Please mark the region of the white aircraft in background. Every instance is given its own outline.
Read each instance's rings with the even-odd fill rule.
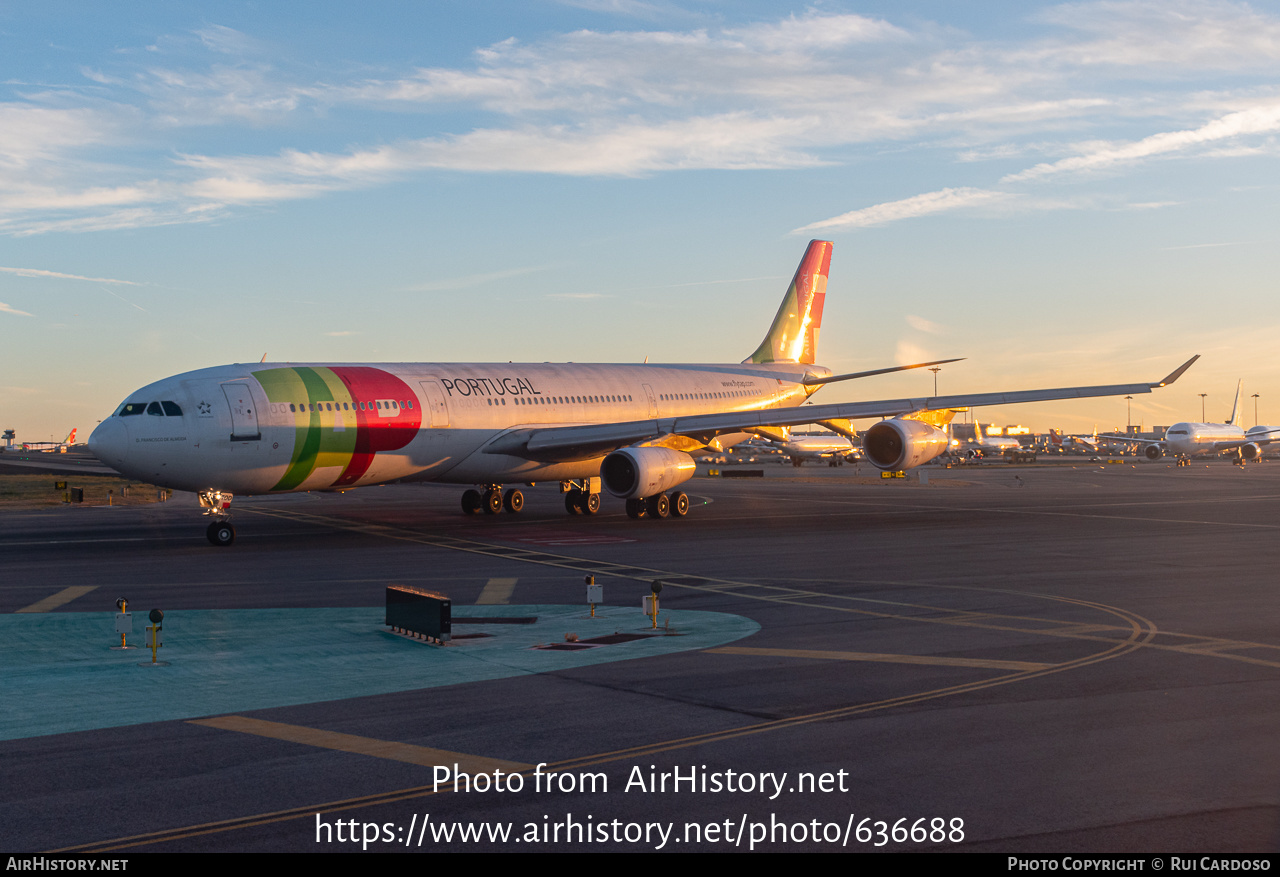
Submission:
[[[1011,437],[1002,437],[984,436],[980,424],[974,421],[974,438],[970,440],[952,438],[950,447],[953,454],[965,454],[971,457],[981,457],[988,454],[999,455],[1012,451],[1021,450],[1021,444],[1015,439]]]
[[[807,460],[816,460],[825,461],[834,467],[842,464],[844,460],[854,455],[856,451],[850,438],[845,436],[836,434],[824,435],[798,435],[792,434],[785,442],[772,441],[772,445],[790,458],[793,466],[800,467]]]
[[[596,514],[602,487],[623,500],[631,517],[685,515],[689,498],[677,488],[695,474],[692,452],[720,451],[761,429],[862,418],[886,418],[863,432],[863,452],[881,470],[902,470],[923,464],[947,451],[948,433],[928,421],[931,409],[1145,393],[1175,381],[1194,361],[1194,357],[1161,381],[1126,384],[802,406],[825,384],[934,364],[926,363],[839,375],[814,364],[832,248],[831,242],[811,241],[762,344],[741,363],[705,365],[518,364],[490,363],[308,364],[257,363],[216,366],[166,378],[132,393],[92,434],[89,447],[104,462],[127,476],[174,489],[195,491],[212,520],[206,535],[213,544],[230,545],[236,536],[228,515],[233,495],[341,489],[408,479],[474,485],[461,496],[466,513],[521,510],[522,491],[502,485],[559,481],[569,513]]]
[[[1097,451],[1099,438],[1096,427],[1091,435],[1067,435],[1056,429],[1050,429],[1049,434],[1051,444],[1055,450],[1064,450],[1067,445],[1081,445],[1090,451]]]
[[[20,448],[24,451],[31,451],[45,453],[64,453],[75,444],[75,438],[77,430],[74,427],[62,442],[23,442]]]
[[[1240,465],[1260,457],[1263,446],[1280,440],[1280,427],[1268,426],[1256,426],[1247,432],[1239,425],[1242,379],[1238,385],[1231,418],[1224,423],[1179,422],[1169,427],[1164,440],[1154,441],[1121,435],[1103,435],[1099,437],[1143,445],[1142,452],[1148,459],[1157,460],[1166,453],[1176,456],[1178,466],[1189,465],[1191,457],[1199,455],[1217,455],[1232,453]]]

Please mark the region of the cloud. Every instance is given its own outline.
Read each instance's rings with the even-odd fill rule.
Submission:
[[[454,290],[470,288],[494,282],[548,270],[558,266],[552,265],[545,265],[510,269],[494,272],[475,274],[462,277],[433,281],[422,284],[406,287],[404,291],[421,292],[428,292]]]
[[[1128,67],[1211,68],[1229,70],[1272,65],[1280,58],[1280,21],[1243,3],[1202,0],[1132,0],[1125,2],[1106,0],[1102,2],[1068,3],[1050,7],[1037,16],[1043,21],[1085,34],[1087,39],[1059,38],[1029,51],[1042,62],[1075,65],[1111,65]]]
[[[50,271],[38,269],[31,269],[7,267],[0,267],[0,272],[12,274],[17,276],[28,277],[63,279],[136,286],[143,285],[136,282],[116,279],[91,277]]]
[[[116,51],[79,68],[92,87],[31,92],[0,103],[0,233],[80,232],[205,221],[256,205],[321,197],[330,192],[380,186],[435,171],[634,177],[694,170],[785,170],[843,164],[913,143],[919,148],[954,150],[963,162],[1004,161],[1024,155],[1056,158],[1004,177],[1013,185],[1195,149],[1206,159],[1226,161],[1259,149],[1241,139],[1278,129],[1274,62],[1280,59],[1280,17],[1241,4],[1220,2],[1105,2],[1064,4],[1044,11],[1020,39],[986,40],[929,23],[822,11],[726,25],[656,0],[576,0],[576,5],[610,14],[702,22],[699,26],[573,31],[478,46],[467,61],[445,66],[378,70],[325,58],[294,63],[277,50],[268,65],[263,45],[251,35],[217,24],[157,39],[152,51]],[[952,187],[835,216],[805,229],[862,227],[1014,198],[993,188]],[[1168,128],[1214,114],[1218,120],[1200,126],[1102,142],[1085,140],[1099,130],[1152,130],[1152,118]]]
[[[1120,163],[1129,163],[1149,157],[1184,151],[1203,144],[1246,135],[1280,130],[1280,103],[1272,103],[1229,114],[1195,129],[1160,133],[1129,143],[1090,145],[1084,154],[1049,163],[1044,163],[1003,178],[1002,182],[1015,182],[1039,178],[1064,172],[1106,169]]]
[[[193,32],[207,48],[220,53],[236,55],[258,50],[260,45],[258,41],[237,30],[222,25],[210,24]]]
[[[973,188],[949,188],[856,210],[793,230],[792,234],[829,229],[870,227],[896,221],[970,206],[995,203],[1014,197],[1007,193]]]
[[[942,325],[918,316],[909,314],[905,318],[908,324],[911,328],[931,334],[943,334],[944,330]]]
[[[32,314],[12,307],[6,303],[0,301],[0,313],[6,313],[21,316],[33,316]]]

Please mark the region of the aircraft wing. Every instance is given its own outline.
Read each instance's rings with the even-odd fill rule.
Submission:
[[[855,402],[694,415],[595,425],[518,429],[499,436],[482,448],[485,453],[509,455],[550,462],[587,459],[633,444],[657,444],[684,450],[699,448],[719,435],[740,433],[753,427],[802,425],[827,420],[901,416],[923,410],[971,407],[1146,393],[1174,382],[1199,356],[1195,356],[1161,381],[1110,385]]]

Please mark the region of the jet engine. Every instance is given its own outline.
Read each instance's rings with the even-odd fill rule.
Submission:
[[[1143,449],[1143,453],[1146,458],[1153,461],[1161,458],[1163,454],[1163,451],[1160,445],[1154,444],[1149,444]]]
[[[625,447],[606,456],[601,466],[601,478],[606,489],[616,497],[624,499],[651,497],[667,491],[692,478],[695,472],[695,463],[692,457],[686,453],[663,447]]]
[[[1242,460],[1247,461],[1253,461],[1259,457],[1261,450],[1259,444],[1251,443],[1243,446],[1239,449],[1239,453]]]
[[[868,459],[879,469],[893,471],[911,468],[921,465],[945,453],[949,446],[949,437],[945,431],[920,421],[894,418],[877,423],[863,432],[863,450]]]

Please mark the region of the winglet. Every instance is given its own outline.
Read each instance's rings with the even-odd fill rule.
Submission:
[[[1201,357],[1198,353],[1162,380],[1158,382],[1151,384],[1151,388],[1163,387],[1171,384],[1177,380],[1186,370]]]

